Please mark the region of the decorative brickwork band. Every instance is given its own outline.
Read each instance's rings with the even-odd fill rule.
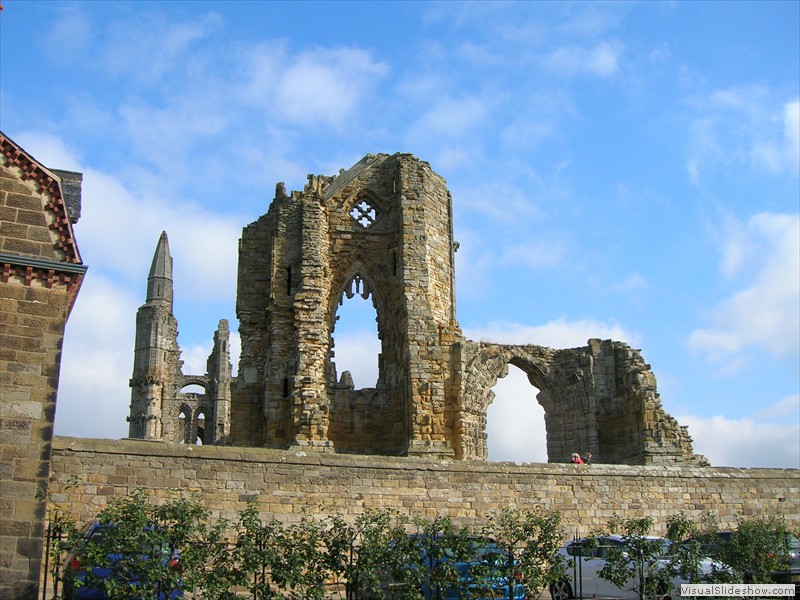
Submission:
[[[49,202],[44,206],[55,216],[50,228],[58,233],[58,238],[54,247],[64,253],[66,262],[78,264],[82,262],[74,238],[66,206],[61,190],[59,178],[38,163],[22,149],[0,132],[0,151],[6,158],[8,167],[16,167],[21,171],[20,179],[24,181],[33,180],[39,185],[39,193],[49,196]]]

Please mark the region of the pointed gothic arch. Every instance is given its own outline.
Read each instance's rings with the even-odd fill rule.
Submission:
[[[176,425],[174,435],[179,444],[191,444],[192,440],[191,436],[192,432],[192,425],[194,416],[192,408],[187,404],[183,403],[179,408],[175,421]]]
[[[344,265],[340,274],[334,277],[328,304],[329,308],[329,349],[328,358],[330,373],[334,381],[342,376],[334,367],[335,359],[334,338],[339,310],[347,299],[352,299],[357,295],[370,302],[375,314],[377,336],[381,346],[378,358],[378,373],[377,382],[383,382],[383,371],[381,363],[381,357],[384,351],[385,327],[385,310],[382,295],[373,283],[374,279],[370,274],[375,267],[370,265],[370,261],[358,258],[348,265]]]

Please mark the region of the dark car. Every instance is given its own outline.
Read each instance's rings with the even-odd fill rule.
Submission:
[[[800,584],[800,539],[788,533],[784,535],[782,552],[784,559],[785,568],[773,572],[771,576],[774,582],[778,584],[794,584],[796,589]],[[734,532],[729,531],[717,532],[711,539],[702,540],[700,551],[703,555],[715,559],[719,557],[725,545],[731,542],[735,535]]]
[[[785,538],[786,568],[785,570],[778,571],[773,573],[773,580],[777,583],[794,583],[796,591],[800,583],[800,539],[788,534]]]
[[[142,557],[131,557],[123,553],[109,552],[101,566],[96,565],[92,567],[90,573],[86,571],[85,558],[93,547],[102,549],[107,539],[109,526],[96,523],[91,523],[85,528],[80,546],[68,556],[63,575],[63,600],[109,600],[110,596],[107,590],[107,581],[112,580],[123,583],[133,591],[141,585],[141,573],[135,572],[136,566],[146,563],[147,559],[159,561],[157,564],[169,569],[177,569],[179,565],[178,553],[159,543],[151,545]],[[182,598],[183,594],[179,585],[175,589],[160,591],[158,596],[160,600]]]

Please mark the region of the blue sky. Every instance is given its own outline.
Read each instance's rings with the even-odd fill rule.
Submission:
[[[620,339],[640,349],[655,373],[665,410],[688,427],[696,448],[716,465],[800,467],[800,3],[796,2],[176,2],[48,2],[5,0],[0,17],[0,128],[46,166],[83,172],[83,214],[74,231],[89,272],[66,331],[56,426],[57,434],[116,438],[126,436],[135,313],[144,300],[147,272],[160,231],[167,230],[175,263],[175,306],[186,372],[202,372],[217,320],[227,317],[235,330],[236,251],[242,227],[267,211],[277,181],[301,190],[309,173],[334,175],[369,153],[413,152],[447,180],[454,202],[458,320],[468,338],[574,348],[594,337]],[[514,368],[497,388],[488,426],[491,459],[545,461],[543,419],[533,388]],[[371,385],[375,321],[363,307],[347,304],[336,342],[339,371],[350,368],[358,385]]]

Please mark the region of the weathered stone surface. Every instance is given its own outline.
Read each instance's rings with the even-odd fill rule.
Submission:
[[[538,346],[505,346],[470,342],[463,337],[455,317],[452,201],[444,181],[427,163],[407,154],[369,155],[336,177],[310,175],[304,191],[287,194],[280,183],[267,213],[244,229],[240,245],[237,307],[242,345],[238,376],[232,388],[231,444],[280,448],[300,446],[332,451],[481,459],[486,459],[486,411],[493,398],[492,388],[511,363],[521,368],[540,391],[538,401],[545,407],[549,461],[565,461],[573,451],[592,452],[595,462],[633,464],[675,463],[700,464],[704,459],[693,454],[689,434],[661,409],[654,376],[638,352],[619,342],[590,340],[585,348],[555,350]],[[336,374],[333,334],[340,302],[356,293],[373,301],[381,347],[376,388],[354,389],[349,373]]]
[[[133,372],[130,382],[132,390],[129,420],[129,437],[133,438],[170,441],[188,443],[226,443],[230,428],[230,402],[231,372],[228,321],[220,320],[218,329],[214,336],[214,346],[207,362],[207,372],[203,375],[185,375],[182,370],[181,352],[178,343],[178,324],[173,312],[172,258],[170,254],[167,235],[165,231],[159,240],[153,259],[148,279],[146,303],[139,308],[136,319],[136,341]],[[189,385],[199,385],[206,391],[202,394],[182,391]]]
[[[48,489],[50,448],[62,342],[67,315],[79,289],[85,269],[81,263],[63,200],[60,179],[0,132],[0,318],[0,599],[27,600],[37,597],[44,519],[44,497]]]
[[[304,510],[319,515],[338,513],[350,521],[370,508],[394,509],[405,514],[432,512],[464,525],[480,524],[488,513],[501,509],[541,506],[561,512],[567,532],[582,534],[605,525],[614,514],[626,517],[653,516],[657,532],[665,532],[667,518],[682,510],[688,518],[699,519],[710,513],[718,517],[722,528],[735,527],[737,517],[768,513],[783,516],[790,526],[800,526],[800,470],[693,467],[682,465],[592,465],[488,463],[483,461],[352,455],[258,448],[183,445],[133,440],[120,441],[55,437],[53,446],[51,491],[59,501],[50,508],[66,509],[82,520],[88,520],[112,498],[143,488],[152,500],[199,493],[213,514],[234,521],[249,499],[254,499],[262,516],[288,523],[299,519]],[[179,490],[164,487],[164,482],[172,479]]]

